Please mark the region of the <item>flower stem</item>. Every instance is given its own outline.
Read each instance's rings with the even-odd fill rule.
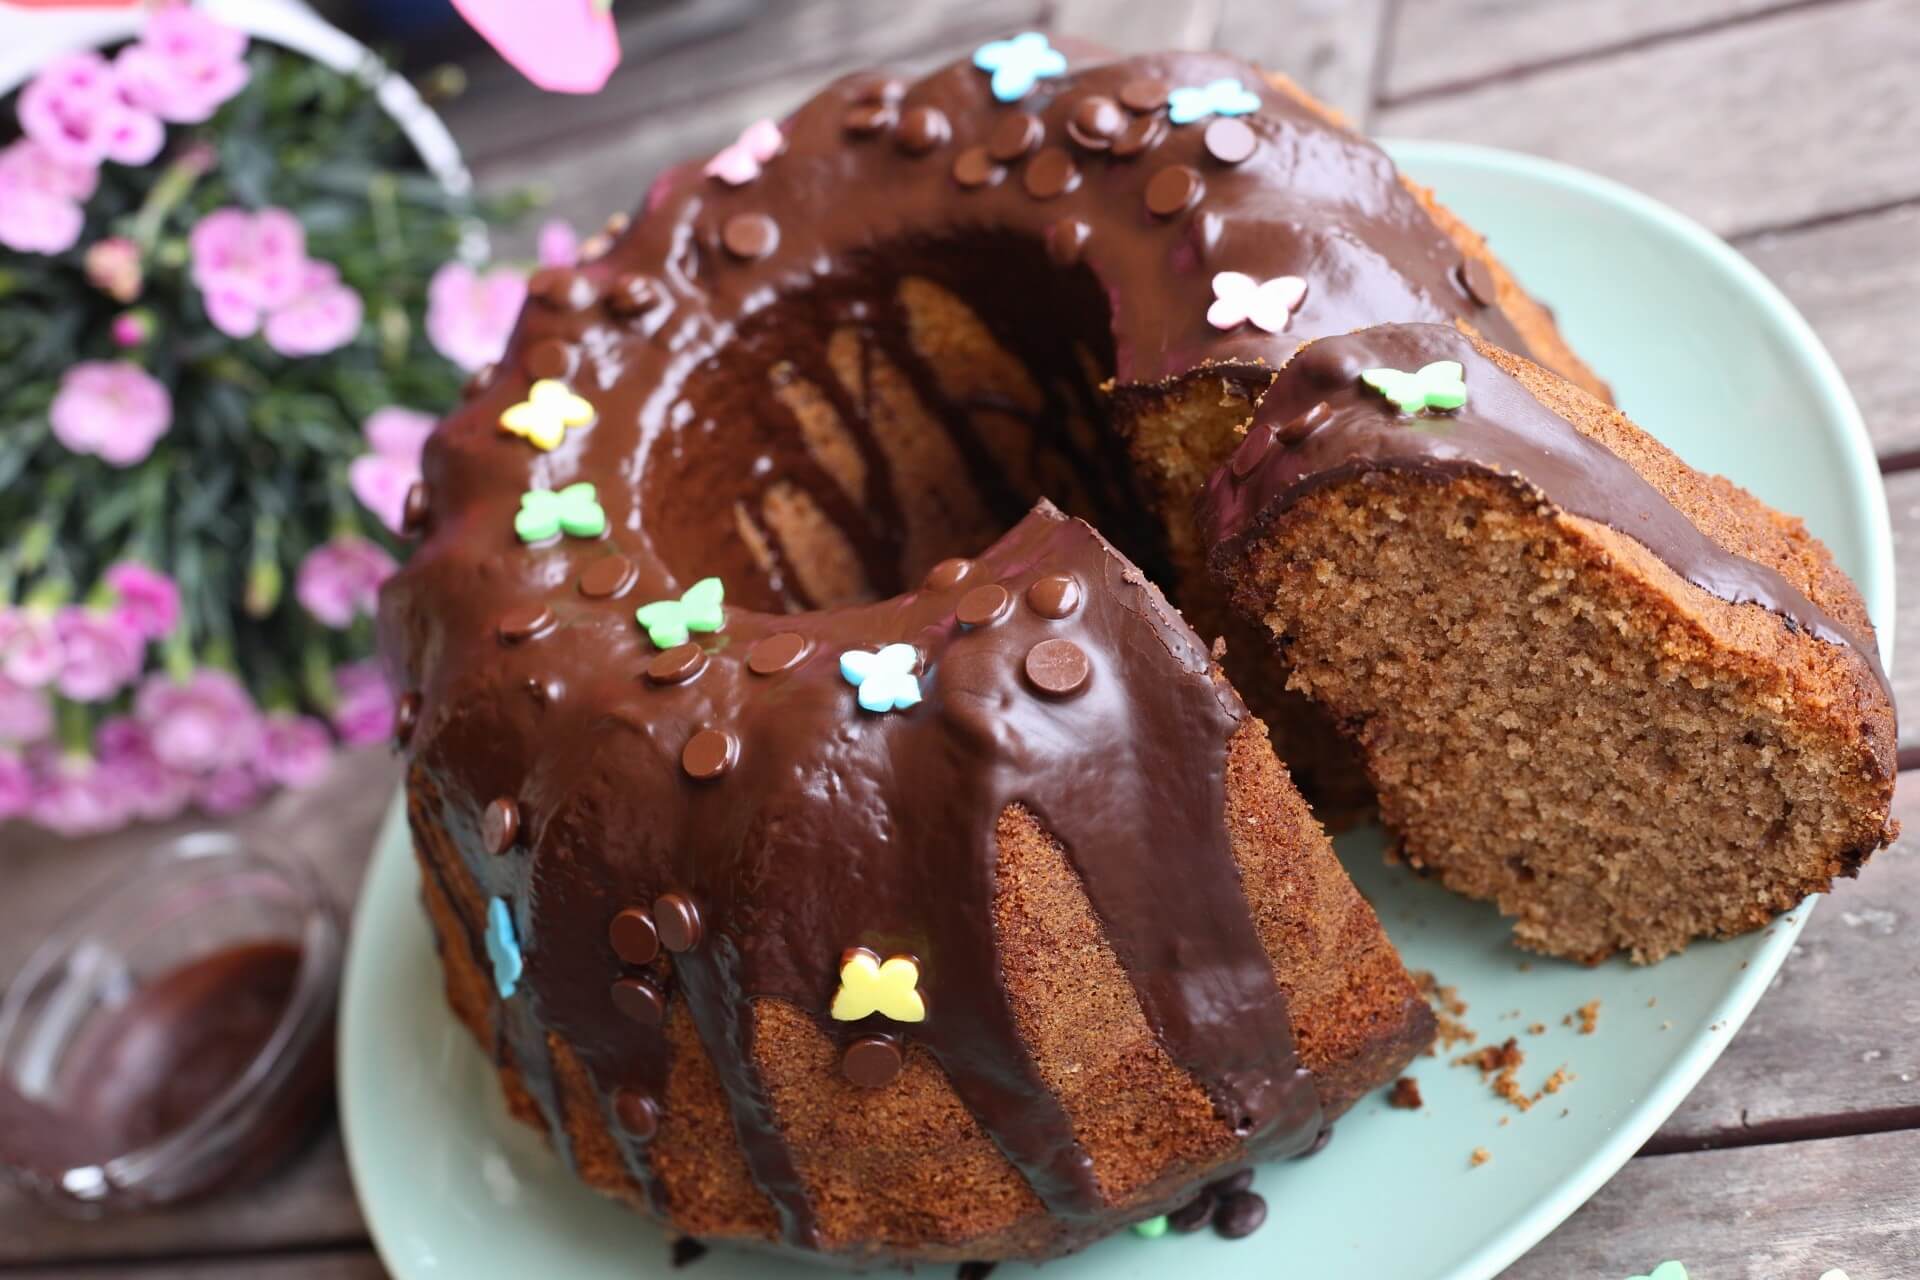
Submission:
[[[212,167],[213,153],[209,148],[194,145],[168,165],[147,195],[135,217],[130,230],[130,237],[138,246],[143,257],[152,253],[167,217],[190,192],[199,179]]]

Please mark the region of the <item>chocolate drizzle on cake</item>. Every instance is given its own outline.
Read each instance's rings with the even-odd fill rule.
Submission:
[[[1468,472],[1506,477],[1573,515],[1606,525],[1642,544],[1679,576],[1721,601],[1765,607],[1796,629],[1859,654],[1883,688],[1890,688],[1873,643],[1820,608],[1778,571],[1717,546],[1626,461],[1549,409],[1456,330],[1446,326],[1393,324],[1316,341],[1296,355],[1263,397],[1234,460],[1211,475],[1201,501],[1200,522],[1206,547],[1232,547],[1311,492],[1370,470],[1399,470],[1448,477]],[[1458,410],[1416,418],[1403,417],[1384,397],[1360,384],[1360,371],[1378,366],[1411,371],[1438,359],[1458,361],[1465,372],[1468,402]]]

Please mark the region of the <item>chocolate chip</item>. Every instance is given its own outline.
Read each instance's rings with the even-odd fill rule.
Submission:
[[[651,916],[641,907],[628,907],[617,914],[610,923],[608,929],[609,942],[619,959],[628,965],[643,966],[649,964],[658,956],[660,949],[658,934]]]
[[[1085,246],[1091,238],[1092,228],[1082,220],[1071,218],[1062,218],[1049,225],[1045,234],[1045,245],[1050,260],[1057,266],[1064,268],[1076,265],[1082,258]]]
[[[922,155],[946,143],[951,138],[951,130],[947,117],[937,107],[919,106],[911,109],[902,117],[896,135],[896,143],[902,151],[914,155]]]
[[[1002,162],[1011,162],[1025,156],[1040,144],[1044,136],[1044,125],[1037,116],[1026,112],[1013,112],[1002,117],[988,135],[987,149],[992,159]]]
[[[1456,281],[1468,296],[1483,307],[1495,306],[1498,300],[1498,285],[1491,268],[1481,258],[1469,256],[1464,258],[1456,273]]]
[[[1091,675],[1091,663],[1085,652],[1073,641],[1061,637],[1040,642],[1027,652],[1024,665],[1028,679],[1044,694],[1055,697],[1066,697],[1077,693],[1085,687]]]
[[[1131,111],[1144,114],[1156,112],[1165,106],[1169,100],[1170,86],[1166,81],[1152,77],[1138,77],[1127,82],[1119,91],[1119,101]]]
[[[1199,196],[1203,188],[1203,182],[1198,172],[1187,165],[1170,165],[1156,172],[1146,186],[1145,199],[1149,211],[1157,217],[1169,218],[1188,208]]]
[[[664,1019],[665,998],[657,987],[648,979],[636,977],[624,977],[614,982],[610,989],[610,998],[617,1011],[631,1020],[646,1026],[659,1026]]]
[[[1091,151],[1105,151],[1130,121],[1114,99],[1102,95],[1091,95],[1080,100],[1075,106],[1065,127],[1069,137],[1078,145]]]
[[[1223,1197],[1246,1191],[1251,1187],[1254,1177],[1254,1172],[1251,1168],[1240,1170],[1226,1177],[1207,1184],[1206,1191],[1218,1197]]]
[[[851,92],[851,100],[858,103],[873,104],[897,102],[904,94],[906,86],[902,80],[894,77],[869,75],[855,82]]]
[[[1079,584],[1071,576],[1056,574],[1040,578],[1029,587],[1026,596],[1027,606],[1042,617],[1058,620],[1068,617],[1079,607],[1081,596]]]
[[[722,241],[729,253],[742,260],[751,261],[764,257],[772,252],[780,242],[778,225],[766,214],[748,213],[731,216],[725,223],[722,232]]]
[[[709,1252],[709,1247],[692,1237],[680,1237],[673,1242],[670,1254],[671,1266],[676,1270],[689,1266],[703,1257]]]
[[[615,1095],[614,1106],[616,1118],[624,1131],[633,1139],[644,1142],[653,1138],[658,1130],[659,1108],[651,1098],[635,1090],[623,1089]]]
[[[1208,154],[1223,164],[1236,165],[1248,159],[1258,147],[1258,136],[1244,121],[1230,117],[1217,117],[1210,122],[1204,131],[1203,140]]]
[[[767,676],[789,669],[798,663],[810,647],[806,638],[795,632],[782,632],[757,640],[749,650],[747,664],[753,674]]]
[[[520,825],[518,805],[513,799],[502,797],[491,801],[483,813],[481,828],[484,848],[491,854],[497,856],[504,854],[517,841]]]
[[[990,185],[997,185],[1005,176],[1005,169],[993,161],[986,147],[975,145],[965,149],[956,156],[952,169],[953,178],[962,188],[973,189]]]
[[[561,310],[582,310],[591,305],[594,299],[594,290],[591,282],[574,270],[562,267],[550,267],[536,271],[528,281],[528,294],[548,306]]]
[[[924,580],[924,585],[927,590],[942,591],[950,590],[956,587],[968,576],[972,569],[972,561],[962,558],[951,558],[938,563],[929,572]]]
[[[1299,443],[1330,421],[1333,415],[1329,402],[1319,401],[1280,427],[1274,435],[1282,445],[1291,446]]]
[[[703,934],[703,927],[699,911],[693,902],[682,894],[670,893],[657,898],[653,906],[653,914],[662,944],[667,950],[678,953],[690,950],[697,946]]]
[[[1174,1231],[1185,1234],[1200,1230],[1212,1221],[1216,1208],[1216,1198],[1209,1193],[1203,1192],[1194,1200],[1168,1215],[1168,1226]]]
[[[595,599],[607,599],[623,595],[637,579],[637,569],[626,557],[616,554],[594,561],[582,572],[578,585],[581,595]]]
[[[698,674],[706,665],[707,655],[698,643],[688,642],[673,647],[657,654],[649,661],[645,673],[647,678],[657,684],[674,684],[683,682]]]
[[[409,488],[403,508],[402,519],[402,532],[409,535],[417,534],[425,528],[429,515],[427,490],[423,482],[415,482]]]
[[[552,629],[556,621],[554,614],[543,604],[531,604],[510,609],[497,620],[496,628],[499,639],[505,644],[516,644],[541,636]]]
[[[1222,1199],[1214,1224],[1217,1234],[1228,1239],[1242,1238],[1256,1231],[1267,1218],[1267,1205],[1263,1197],[1251,1191],[1244,1191]]]
[[[1269,424],[1256,424],[1233,453],[1230,462],[1231,473],[1237,479],[1243,479],[1253,471],[1265,457],[1273,445],[1276,433]]]
[[[1061,147],[1047,147],[1038,152],[1025,168],[1022,176],[1023,184],[1029,195],[1038,200],[1052,199],[1074,189],[1079,184],[1079,174],[1069,154]]]
[[[655,285],[648,277],[639,274],[627,273],[616,277],[609,288],[606,299],[608,309],[614,314],[620,316],[632,316],[651,308],[658,300],[659,294]]]
[[[843,118],[843,124],[846,132],[857,137],[869,137],[877,135],[892,126],[896,118],[895,108],[890,103],[877,102],[857,105],[849,109]]]
[[[719,729],[707,728],[696,732],[685,744],[682,754],[682,766],[689,776],[697,780],[708,781],[719,778],[731,769],[737,757],[737,742],[731,734]]]
[[[968,591],[961,599],[956,610],[956,616],[959,622],[970,627],[984,626],[994,621],[1006,613],[1011,603],[1010,593],[1004,587],[997,584],[984,584]]]
[[[527,351],[522,365],[530,376],[537,379],[565,379],[574,371],[578,352],[571,344],[562,340],[550,338],[537,341]]]
[[[482,365],[469,376],[463,385],[462,392],[463,399],[471,400],[481,394],[490,386],[497,371],[497,364],[490,362]]]
[[[848,1045],[843,1055],[842,1070],[847,1079],[860,1086],[873,1089],[883,1088],[896,1079],[904,1062],[897,1039],[886,1034],[857,1038]]]
[[[408,744],[416,731],[421,710],[421,699],[418,693],[407,693],[399,699],[395,713],[395,736],[397,744],[404,746]]]
[[[1165,119],[1158,116],[1141,116],[1132,120],[1114,140],[1111,150],[1112,157],[1122,160],[1130,160],[1159,144],[1168,129]]]

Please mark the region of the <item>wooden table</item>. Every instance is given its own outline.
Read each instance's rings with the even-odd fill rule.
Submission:
[[[629,204],[662,164],[724,145],[746,120],[787,110],[830,75],[861,65],[931,66],[1009,29],[1038,25],[1130,48],[1221,46],[1290,73],[1377,133],[1487,142],[1563,159],[1623,180],[1689,213],[1732,241],[1787,291],[1823,336],[1860,399],[1886,474],[1902,571],[1898,682],[1903,698],[1920,676],[1920,433],[1920,35],[1919,0],[980,0],[711,1],[652,10],[628,25],[629,62],[601,97],[546,101],[484,61],[449,117],[483,180],[545,182],[559,210],[584,227]],[[1838,1266],[1857,1280],[1907,1280],[1920,1275],[1920,817],[1920,785],[1905,784],[1896,807],[1912,834],[1822,905],[1763,1003],[1711,1073],[1646,1147],[1594,1200],[1507,1273],[1510,1280],[1615,1280],[1678,1256],[1699,1280],[1811,1280]],[[183,1210],[88,1226],[52,1221],[0,1198],[0,1276],[254,1277],[295,1280],[381,1275],[353,1201],[337,1137],[329,1136],[298,1164],[259,1186]],[[383,754],[357,755],[323,794],[285,797],[238,825],[300,848],[348,895],[396,773]],[[59,847],[13,829],[0,835],[0,973],[18,964],[30,925],[114,867],[124,840]],[[1902,726],[1902,765],[1920,766],[1920,723]]]

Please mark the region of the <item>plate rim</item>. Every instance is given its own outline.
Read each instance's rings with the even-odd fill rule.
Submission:
[[[1478,144],[1410,139],[1380,140],[1395,161],[1414,169],[1430,162],[1559,186],[1649,225],[1718,270],[1783,338],[1808,385],[1828,409],[1827,422],[1837,424],[1840,461],[1855,504],[1865,563],[1856,579],[1874,617],[1883,664],[1892,671],[1895,583],[1891,520],[1875,452],[1863,418],[1831,354],[1784,294],[1754,265],[1698,222],[1623,184],[1565,163]],[[1752,960],[1712,1006],[1710,1019],[1617,1130],[1467,1259],[1427,1280],[1491,1280],[1594,1196],[1671,1116],[1738,1033],[1797,941],[1817,901],[1817,895],[1779,917],[1760,941]],[[384,860],[400,858],[407,815],[403,788],[383,820],[356,903],[342,986],[342,1007],[336,1051],[340,1120],[349,1173],[373,1246],[387,1269],[402,1280],[412,1280],[418,1270],[397,1252],[404,1231],[364,1196],[368,1156],[354,1099],[367,1088],[356,1065],[369,1055],[348,1050],[361,1019],[352,1012],[371,1001],[377,943],[362,925],[381,884]]]

